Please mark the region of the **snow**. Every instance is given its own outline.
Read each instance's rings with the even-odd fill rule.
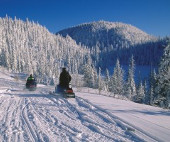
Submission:
[[[22,75],[17,75],[18,79],[14,76],[17,74],[3,73],[7,71],[0,70],[0,141],[25,142],[41,141],[48,142],[67,142],[94,141],[99,142],[124,141],[128,142],[135,141],[135,142],[142,141],[169,141],[170,137],[170,112],[167,110],[141,104],[137,104],[129,101],[115,99],[110,97],[94,94],[96,93],[82,93],[88,90],[80,89],[82,92],[76,92],[76,98],[65,99],[57,94],[51,96],[48,92],[54,90],[53,86],[38,85],[37,91],[29,91],[25,89],[25,83]],[[21,76],[22,80],[19,80]]]
[[[138,104],[133,102],[122,100],[120,100],[108,97],[95,94],[85,93],[77,93],[78,96],[86,100],[92,104],[94,104],[100,108],[102,108],[102,110],[107,112],[114,117],[115,116],[119,120],[124,123],[127,124],[136,131],[140,131],[138,133],[141,135],[140,133],[142,133],[148,137],[149,137],[156,141],[169,141],[170,137],[170,111],[155,107],[142,104]]]

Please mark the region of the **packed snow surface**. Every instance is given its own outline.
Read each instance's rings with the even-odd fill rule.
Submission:
[[[89,141],[94,142],[131,141],[139,142],[146,141],[170,141],[170,111],[145,105],[133,103],[133,102],[115,99],[107,96],[97,95],[97,92],[86,92],[85,94],[86,89],[81,89],[81,92],[76,91],[76,98],[65,99],[58,94],[49,94],[49,92],[54,90],[54,87],[39,85],[36,91],[29,91],[25,89],[25,80],[20,80],[23,76],[21,75],[17,77],[14,75],[0,71],[0,141],[3,142],[9,141],[10,142],[37,142],[41,141],[48,142],[72,142]]]

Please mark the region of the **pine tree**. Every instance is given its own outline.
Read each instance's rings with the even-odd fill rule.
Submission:
[[[148,104],[153,105],[154,95],[154,90],[152,86],[151,87],[149,91],[149,100]]]
[[[160,64],[157,77],[156,82],[155,92],[156,96],[156,101],[158,102],[156,102],[159,106],[169,108],[170,106],[170,42],[169,45],[164,49],[164,53],[160,62]]]
[[[144,84],[144,102],[145,104],[149,104],[150,98],[149,94],[148,89],[147,81],[145,79]]]
[[[154,101],[154,92],[156,80],[156,73],[154,69],[153,71],[151,70],[149,81],[149,87],[148,96],[148,100],[146,100],[146,104],[148,104],[153,105]]]
[[[92,73],[94,73],[92,68],[90,64],[86,64],[85,66],[84,64],[83,73],[84,77],[82,78],[84,78],[84,82],[85,84],[84,85],[88,87],[93,88],[94,80],[94,74]]]
[[[125,93],[127,94],[125,94],[130,100],[134,100],[133,99],[136,94],[136,87],[134,79],[134,74],[135,66],[133,56],[132,56],[130,60],[128,74],[126,88],[126,92]]]
[[[79,80],[78,69],[78,65],[75,61],[75,72],[74,70],[75,76],[75,86],[78,87],[80,86],[79,83],[80,85]]]
[[[110,77],[108,69],[106,69],[106,73],[105,82],[106,91],[110,91],[111,86],[110,83]]]
[[[102,89],[104,88],[103,83],[101,76],[101,68],[99,67],[98,82],[98,86],[99,94],[100,94]]]
[[[141,81],[140,83],[137,91],[137,95],[135,97],[134,101],[140,103],[144,103],[145,92],[144,91],[144,87]]]
[[[93,66],[92,68],[92,72],[93,84],[93,88],[97,89],[98,87],[98,76],[96,68]]]
[[[112,89],[112,92],[114,92],[114,94],[123,95],[124,91],[123,86],[124,88],[124,82],[123,78],[124,72],[122,68],[121,69],[119,61],[117,58],[116,66],[115,66],[113,75],[111,79],[111,81],[112,87],[111,85]]]
[[[49,85],[53,85],[52,86],[56,83],[54,83],[54,78],[51,78],[50,83],[49,81]]]

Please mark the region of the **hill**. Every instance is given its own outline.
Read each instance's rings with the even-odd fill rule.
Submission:
[[[152,40],[156,40],[156,38],[131,25],[118,22],[111,22],[103,21],[99,21],[97,22],[87,23],[76,26],[62,30],[56,33],[64,36],[65,37],[67,35],[71,36],[77,43],[81,42],[82,44],[92,47],[97,45],[95,44],[99,44],[103,46],[104,47],[109,45],[113,45],[113,47],[116,43],[118,48],[123,48],[141,43],[144,43]]]
[[[165,40],[150,35],[135,27],[131,25],[118,22],[97,21],[99,22],[94,22],[82,24],[62,30],[56,33],[57,35],[59,34],[65,37],[65,36],[69,35],[72,38],[78,43],[80,43],[86,46],[91,49],[91,52],[92,58],[97,67],[108,68],[114,65],[118,57],[121,63],[121,64],[125,64],[127,65],[129,61],[129,59],[133,54],[136,64],[139,65],[158,65],[165,44]]]
[[[61,35],[56,36],[48,31],[45,27],[42,26],[37,23],[29,21],[30,20],[23,21],[19,19],[14,19],[7,17],[3,18],[0,18],[0,66],[3,66],[10,70],[14,72],[19,72],[32,73],[36,76],[39,82],[45,83],[49,84],[50,82],[54,82],[53,79],[58,77],[60,73],[60,69],[64,66],[67,66],[70,72],[74,73],[75,72],[82,67],[82,65],[86,63],[86,57],[88,54],[88,50],[80,45],[77,45],[75,41],[69,36],[65,37],[59,36]]]

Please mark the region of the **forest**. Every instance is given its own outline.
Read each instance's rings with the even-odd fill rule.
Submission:
[[[88,34],[90,30],[86,27],[87,32],[86,34],[80,30],[81,35],[87,35],[84,37],[78,36],[81,38],[82,42],[75,40],[72,36],[68,34],[64,36],[61,33],[56,35],[51,33],[44,27],[39,24],[29,20],[23,21],[19,19],[13,19],[7,16],[4,18],[0,18],[0,65],[13,72],[23,72],[29,74],[33,73],[38,82],[48,85],[56,85],[61,71],[62,67],[67,67],[68,71],[74,76],[73,81],[73,86],[97,88],[100,92],[103,90],[110,92],[112,97],[117,97],[123,99],[128,99],[138,103],[142,103],[152,105],[156,105],[167,108],[170,107],[170,46],[168,37],[162,38],[156,38],[147,35],[140,31],[144,37],[144,39],[141,38],[141,34],[136,34],[138,29],[117,23],[118,28],[114,29],[107,27],[108,23],[103,22],[99,22],[99,24],[94,24],[91,30],[96,32]],[[138,83],[135,82],[135,65],[147,65],[151,67],[150,75],[145,80],[139,79]],[[114,69],[113,74],[107,69],[111,66],[115,66]],[[128,65],[128,71],[123,70],[122,65]],[[158,71],[152,70],[152,66],[158,66]],[[103,33],[110,37],[102,39],[100,38],[103,37]],[[103,24],[108,32],[107,35],[103,29]],[[89,40],[89,44],[87,44],[90,37],[86,36],[89,35],[93,37],[93,39]],[[84,25],[79,25],[80,29],[84,28]],[[135,40],[131,37],[135,32]],[[129,30],[136,31],[129,34]],[[115,42],[111,42],[113,37]],[[128,28],[127,32],[123,31]]]

